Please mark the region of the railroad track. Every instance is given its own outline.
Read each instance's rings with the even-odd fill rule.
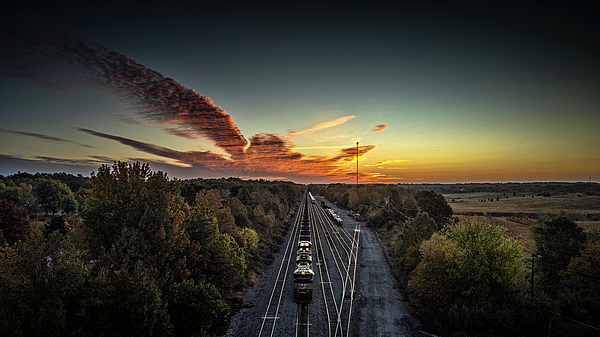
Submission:
[[[309,304],[298,304],[297,307],[296,331],[295,336],[298,337],[310,337],[310,325]]]
[[[266,309],[262,318],[262,322],[258,336],[263,337],[269,336],[271,337],[276,336],[276,325],[281,318],[279,315],[282,304],[286,301],[283,297],[284,293],[284,288],[288,282],[286,282],[293,272],[295,265],[292,261],[295,261],[296,246],[298,234],[306,197],[304,197],[301,202],[298,210],[296,213],[293,221],[292,232],[287,241],[283,257],[279,266],[278,272],[274,283]]]
[[[323,234],[322,229],[317,223],[314,211],[310,213],[313,224],[315,240],[316,263],[318,268],[318,274],[320,277],[320,288],[327,317],[327,337],[335,336],[335,331],[336,327],[341,327],[340,316],[338,310],[339,307],[336,300],[336,296],[334,288],[334,281],[331,276],[326,257],[322,238]]]
[[[277,275],[270,290],[269,299],[261,319],[261,324],[258,337],[288,336],[307,337],[311,336],[347,337],[351,335],[352,310],[354,297],[360,229],[359,224],[353,229],[348,230],[348,225],[339,227],[319,205],[310,203],[306,192],[293,219],[289,236],[285,244],[282,259],[278,267]],[[302,219],[307,211],[311,229],[312,255],[312,267],[314,274],[312,303],[295,303],[290,292],[293,285],[293,275]],[[290,316],[295,310],[295,316]]]
[[[322,281],[322,295],[328,318],[328,336],[350,336],[352,309],[354,297],[358,251],[360,235],[360,227],[357,225],[352,232],[334,223],[321,207],[308,207],[315,227],[315,244],[319,260],[319,271]]]

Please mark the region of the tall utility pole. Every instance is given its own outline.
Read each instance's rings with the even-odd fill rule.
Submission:
[[[358,170],[359,150],[359,142],[356,143],[357,147],[357,153],[356,162],[357,166],[356,171],[356,179],[357,183],[356,181],[357,188],[358,190],[358,181],[359,179]]]
[[[531,295],[533,301],[534,293],[534,268],[535,254],[532,253],[531,268]]]

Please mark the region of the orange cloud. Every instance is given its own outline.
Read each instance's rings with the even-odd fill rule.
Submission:
[[[183,152],[170,149],[154,144],[146,143],[118,136],[111,135],[82,128],[77,130],[102,138],[110,139],[131,147],[139,151],[176,161],[178,166],[188,166],[232,174],[237,173],[242,176],[280,176],[284,174],[288,177],[301,177],[330,178],[334,180],[346,179],[352,174],[353,170],[346,167],[346,163],[355,160],[357,149],[353,147],[340,150],[337,155],[328,157],[324,156],[306,156],[298,152],[293,151],[290,142],[274,134],[259,134],[250,138],[250,146],[240,154],[227,160],[222,155],[208,151],[191,151]],[[359,146],[358,152],[361,157],[375,149],[375,145]],[[370,177],[370,173],[362,173]]]
[[[292,132],[287,136],[292,137],[302,134],[311,133],[320,130],[340,125],[352,119],[358,117],[354,115],[350,115],[352,116],[346,116],[337,118],[324,122],[315,125],[307,129],[297,132]]]
[[[30,78],[43,85],[48,78],[54,78],[59,74],[68,81],[76,79],[113,92],[124,100],[138,107],[139,116],[159,123],[174,124],[186,130],[196,130],[197,134],[213,141],[215,145],[233,156],[240,155],[248,144],[231,117],[221,107],[216,107],[210,98],[198,95],[195,91],[184,87],[178,82],[155,71],[118,52],[109,49],[65,28],[51,27],[16,27],[3,37],[3,42],[11,46],[10,53],[4,53],[2,74]],[[190,134],[183,131],[178,133],[189,139]]]
[[[397,160],[390,160],[377,162],[369,164],[365,164],[364,166],[374,167],[383,166],[383,165],[399,163],[404,162],[413,162],[410,160],[404,160],[401,159]]]
[[[229,157],[210,151],[179,151],[153,144],[82,128],[77,130],[94,136],[112,140],[142,152],[163,158],[182,167],[202,168],[208,171],[241,176],[268,177],[315,177],[327,178],[336,181],[347,179],[353,172],[346,164],[356,158],[357,148],[351,147],[342,149],[332,156],[307,156],[295,151],[290,139],[294,136],[310,133],[343,124],[357,116],[344,116],[320,123],[299,132],[292,132],[284,137],[268,133],[255,135],[247,141],[235,123],[232,116],[219,107],[209,98],[199,94],[122,54],[63,28],[51,27],[29,28],[12,30],[2,37],[11,48],[10,53],[4,53],[2,74],[40,80],[61,74],[108,91],[137,107],[137,117],[156,123],[169,125],[165,132],[192,140],[200,138],[211,140],[215,146],[225,151]],[[375,144],[358,147],[358,156],[363,156],[375,149]],[[28,134],[35,137],[49,139],[48,136]],[[53,137],[53,141],[65,141]]]
[[[346,162],[350,161],[355,160],[357,156],[357,151],[360,158],[375,149],[377,147],[374,145],[368,145],[366,146],[359,146],[358,149],[355,147],[348,148],[340,150],[335,158],[336,161],[342,161]]]

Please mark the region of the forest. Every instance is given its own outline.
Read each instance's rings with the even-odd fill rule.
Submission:
[[[215,320],[231,311],[232,304],[271,262],[306,186],[282,181],[244,180],[236,178],[177,180],[150,169],[147,164],[118,162],[111,166],[102,166],[90,178],[62,173],[44,174],[17,173],[0,180],[0,336],[218,336],[214,329]],[[588,336],[599,335],[600,308],[600,232],[581,228],[567,212],[541,219],[531,227],[527,244],[507,234],[505,228],[492,217],[457,217],[443,196],[430,190],[397,185],[359,185],[331,184],[309,186],[314,194],[324,196],[338,207],[358,213],[371,229],[376,231],[387,252],[390,264],[411,309],[426,331],[444,336]]]
[[[596,230],[585,231],[565,212],[538,221],[530,228],[528,244],[509,236],[502,224],[491,217],[455,217],[452,209],[443,196],[421,186],[397,185],[354,185],[333,184],[311,186],[313,193],[322,195],[340,207],[360,214],[370,228],[376,231],[386,249],[393,273],[399,282],[412,312],[422,323],[426,331],[444,336],[600,336],[600,292],[600,233]],[[575,184],[554,184],[553,188],[558,187],[572,189]],[[452,191],[456,186],[441,186]],[[527,188],[539,186],[531,183]],[[481,184],[471,186],[480,188]]]
[[[305,187],[294,183],[262,180],[218,179],[170,180],[163,172],[153,172],[147,164],[118,162],[111,166],[102,166],[89,178],[64,174],[34,174],[22,173],[0,178],[0,336],[211,336],[210,327],[216,317],[228,311],[230,300],[251,283],[259,272],[270,263]]]

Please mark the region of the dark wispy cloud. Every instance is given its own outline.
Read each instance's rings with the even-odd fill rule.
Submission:
[[[98,166],[104,164],[108,164],[112,162],[112,160],[99,160],[94,158],[90,159],[72,159],[62,158],[47,156],[37,156],[32,159],[34,160],[52,163],[57,164],[62,164],[74,166]]]
[[[84,83],[110,92],[136,107],[137,118],[122,117],[121,121],[137,124],[142,120],[165,125],[164,132],[188,139],[207,139],[227,155],[210,151],[179,151],[153,144],[83,128],[77,130],[94,136],[112,140],[142,152],[166,159],[179,165],[243,175],[264,176],[304,176],[341,177],[350,171],[345,165],[356,157],[356,148],[343,149],[333,156],[307,156],[295,151],[290,139],[295,135],[313,132],[344,123],[357,116],[346,116],[316,125],[312,128],[283,137],[271,133],[257,134],[247,141],[238,128],[232,117],[208,98],[153,70],[118,52],[109,49],[65,28],[36,25],[26,25],[21,22],[14,22],[0,37],[0,46],[5,47],[0,53],[0,74],[34,79],[43,85],[58,83],[65,86],[74,83]],[[361,157],[376,148],[372,145],[358,148]],[[57,141],[67,141],[59,138],[25,133],[20,134]],[[105,162],[107,157],[91,157],[87,160],[93,163]],[[57,158],[44,158],[55,163]],[[13,129],[5,132],[20,133]]]
[[[139,115],[157,123],[167,123],[194,129],[201,135],[214,142],[215,145],[233,156],[241,156],[247,143],[234,122],[232,117],[207,97],[201,96],[193,90],[186,88],[176,81],[153,70],[118,52],[110,50],[64,28],[45,26],[34,27],[15,23],[1,37],[0,46],[6,47],[4,52],[0,52],[0,60],[4,63],[0,70],[3,75],[32,78],[42,82],[58,78],[84,80],[88,83],[112,91],[125,100],[137,106]]]
[[[387,124],[381,124],[374,126],[371,131],[373,133],[381,132],[382,131],[387,128]]]
[[[166,133],[180,137],[192,140],[196,140],[202,138],[200,134],[199,135],[199,130],[195,129],[173,128],[166,128],[165,131]]]
[[[153,144],[146,143],[118,136],[111,135],[87,129],[80,128],[79,131],[103,138],[113,140],[136,149],[145,153],[174,160],[181,166],[186,165],[199,168],[207,169],[214,172],[219,171],[249,176],[272,176],[284,173],[287,177],[297,176],[332,177],[332,178],[344,176],[352,170],[344,166],[344,164],[355,160],[357,151],[355,147],[340,150],[336,156],[326,157],[309,157],[292,150],[291,144],[283,138],[274,134],[261,134],[253,136],[250,140],[251,144],[240,158],[228,160],[219,154],[208,151],[177,151]],[[360,146],[358,152],[361,157],[375,149],[374,145]]]
[[[362,146],[347,148],[338,151],[338,155],[333,160],[338,161],[346,162],[355,160],[358,154],[359,157],[363,156],[375,149],[377,147],[374,145],[369,145],[365,146]]]
[[[209,151],[191,151],[183,152],[174,150],[154,144],[146,143],[118,136],[111,135],[83,128],[78,128],[79,131],[84,132],[99,137],[116,141],[120,143],[131,147],[137,150],[165,158],[173,159],[182,164],[192,164],[202,166],[207,166],[212,168],[225,167],[227,166],[227,160],[220,155]]]
[[[32,137],[37,139],[50,141],[64,143],[70,143],[89,148],[96,148],[92,146],[84,144],[61,138],[47,135],[43,134],[35,133],[28,132],[15,130],[0,128],[0,132],[2,132],[21,135],[22,136]]]

